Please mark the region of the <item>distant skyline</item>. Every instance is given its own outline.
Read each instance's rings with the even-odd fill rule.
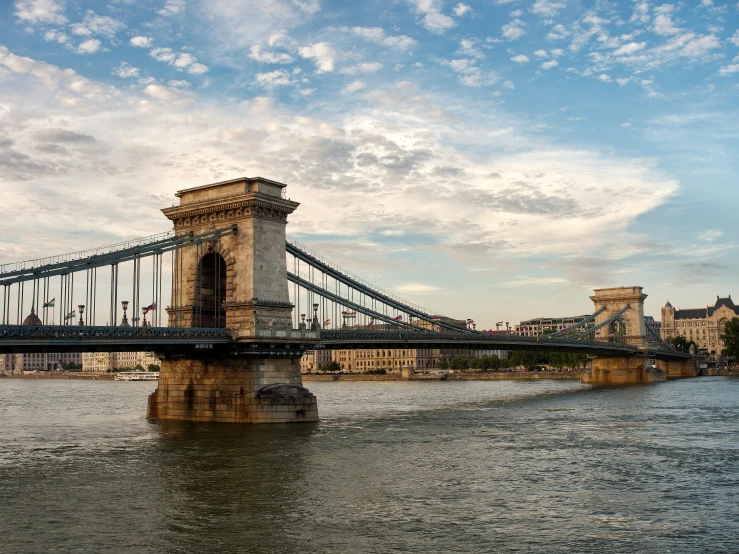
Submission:
[[[5,0],[0,11],[0,263],[74,251],[169,230],[169,223],[158,210],[175,203],[174,191],[242,176],[261,176],[288,184],[287,195],[301,204],[288,224],[288,234],[346,269],[435,313],[476,320],[479,328],[494,328],[496,322],[589,313],[592,288],[640,284],[649,296],[645,312],[658,318],[665,301],[686,309],[713,305],[717,296],[739,295],[737,152],[739,148],[739,2],[574,2],[563,0],[448,2],[424,0],[345,2],[322,0],[112,0],[108,3],[79,0]]]

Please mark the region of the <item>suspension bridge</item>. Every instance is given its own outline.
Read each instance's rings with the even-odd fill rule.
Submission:
[[[530,350],[585,353],[594,357],[590,382],[605,383],[645,382],[690,375],[691,356],[673,350],[644,324],[642,287],[595,290],[593,314],[573,328],[542,337],[484,333],[391,294],[331,262],[285,235],[287,216],[300,205],[285,197],[285,184],[257,177],[237,179],[178,191],[179,205],[161,210],[173,225],[173,231],[122,243],[57,256],[0,265],[1,308],[0,353],[153,351],[163,359],[158,389],[149,400],[148,414],[151,418],[243,422],[310,421],[317,419],[317,399],[302,385],[298,361],[306,349],[415,348]],[[624,335],[617,341],[611,340],[617,327]]]

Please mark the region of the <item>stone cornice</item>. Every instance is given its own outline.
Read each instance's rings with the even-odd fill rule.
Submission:
[[[241,220],[254,218],[282,223],[287,223],[287,215],[296,209],[299,203],[277,198],[252,193],[227,200],[202,202],[167,208],[161,211],[173,222],[175,229],[180,230],[212,224],[217,225],[231,223]]]
[[[162,209],[163,214],[171,220],[227,210],[233,210],[257,207],[278,211],[286,215],[291,213],[299,206],[298,202],[269,196],[256,193],[250,193],[237,196],[224,201],[224,199],[215,199],[208,201],[186,204]]]

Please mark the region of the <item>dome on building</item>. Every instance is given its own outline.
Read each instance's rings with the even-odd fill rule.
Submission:
[[[22,325],[33,326],[39,326],[43,325],[43,324],[39,317],[35,313],[33,306],[31,312],[23,321]]]

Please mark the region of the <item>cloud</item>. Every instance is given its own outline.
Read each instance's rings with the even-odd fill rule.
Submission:
[[[354,75],[358,73],[371,73],[379,71],[383,69],[384,65],[378,62],[364,62],[353,66],[341,69],[339,73],[345,74]]]
[[[485,57],[481,50],[476,46],[477,41],[470,39],[462,39],[460,42],[460,48],[456,55],[468,56],[481,59]]]
[[[33,136],[38,142],[63,143],[91,143],[96,141],[94,137],[90,135],[74,132],[59,128],[52,128],[48,129],[42,129],[35,132]]]
[[[455,6],[454,11],[454,15],[458,17],[461,17],[472,11],[472,7],[468,5],[463,3],[459,3]]]
[[[363,89],[367,86],[364,82],[357,80],[347,85],[341,92],[343,94],[349,94]]]
[[[618,56],[625,55],[631,55],[645,48],[646,42],[637,43],[635,42],[631,42],[621,46],[614,51],[614,55]]]
[[[563,24],[556,24],[552,29],[547,35],[547,40],[561,40],[569,36],[569,32],[566,29]]]
[[[441,59],[437,61],[441,64],[450,67],[455,73],[459,74],[458,78],[458,82],[464,86],[477,88],[481,86],[494,84],[495,82],[499,81],[499,77],[497,73],[490,71],[484,71],[476,65],[477,60],[466,58],[461,59],[453,59],[451,60]]]
[[[130,45],[137,47],[143,47],[147,48],[151,46],[153,42],[151,38],[146,37],[142,36],[135,36],[130,39]]]
[[[157,12],[160,15],[167,17],[177,15],[185,11],[186,4],[185,0],[166,0],[165,4],[162,9]]]
[[[349,31],[367,41],[402,50],[410,49],[418,44],[413,38],[406,35],[400,35],[394,36],[386,34],[385,30],[380,27],[364,27],[356,26],[349,28],[344,28],[344,30]]]
[[[51,0],[16,0],[14,5],[15,9],[15,16],[22,22],[30,24],[53,24],[62,25],[67,22],[67,18],[63,15],[65,10],[65,4],[63,1]]]
[[[66,44],[69,40],[69,38],[64,32],[52,29],[47,31],[43,33],[44,40],[52,42],[56,42],[60,44]]]
[[[150,84],[143,89],[143,93],[148,96],[155,99],[165,101],[179,101],[186,98],[178,88],[160,85]]]
[[[297,82],[287,70],[283,69],[279,69],[271,72],[261,73],[256,74],[255,79],[255,83],[264,88],[275,88],[275,87],[292,85]]]
[[[530,61],[528,57],[526,55],[520,54],[511,58],[511,60],[517,63],[526,63]]]
[[[331,45],[325,42],[321,42],[305,47],[298,48],[299,55],[304,58],[313,60],[318,73],[331,72],[333,71],[336,58],[336,54]]]
[[[113,73],[118,76],[122,78],[131,78],[139,76],[139,69],[131,66],[127,62],[122,62],[119,66],[114,69]]]
[[[101,47],[101,42],[96,39],[89,39],[81,43],[77,48],[76,52],[80,54],[91,54],[95,53],[99,51]]]
[[[739,30],[737,30],[732,37],[729,38],[728,41],[729,42],[735,46],[739,47]]]
[[[440,288],[436,286],[429,285],[417,283],[404,283],[406,284],[401,284],[394,287],[395,291],[400,294],[429,294],[438,292]]]
[[[698,239],[699,240],[707,242],[713,242],[724,235],[724,231],[713,229],[703,231],[703,232],[699,234]]]
[[[510,22],[502,26],[502,36],[508,40],[516,40],[526,34],[525,28],[526,24],[522,21],[518,19],[515,19]]]
[[[739,72],[739,64],[730,64],[719,69],[718,74],[720,76],[728,76]]]
[[[437,34],[442,34],[449,29],[456,25],[452,17],[446,15],[441,12],[442,3],[441,0],[407,0],[413,7],[416,14],[421,17],[420,23],[428,30]]]
[[[250,49],[249,58],[263,63],[282,64],[291,63],[295,58],[284,52],[265,51],[258,45],[253,45]]]
[[[98,16],[92,10],[88,10],[85,15],[82,22],[71,25],[72,32],[77,35],[87,36],[98,35],[108,38],[113,38],[117,32],[126,28],[126,25],[122,22],[107,16]]]
[[[547,70],[551,69],[559,65],[559,64],[557,60],[551,60],[541,64],[540,68]]]
[[[653,21],[652,30],[659,35],[673,35],[678,33],[681,29],[677,27],[672,19],[672,16],[675,11],[675,6],[668,4],[664,4],[654,9],[656,15],[655,16]]]
[[[565,3],[558,2],[551,0],[535,0],[531,11],[535,14],[544,17],[549,17],[547,18],[555,17],[561,9],[565,7]]]
[[[208,67],[201,63],[198,63],[196,57],[189,53],[176,53],[171,48],[161,47],[150,49],[149,55],[158,61],[166,63],[174,67],[180,71],[186,71],[191,74],[196,75],[201,75],[209,71]]]

